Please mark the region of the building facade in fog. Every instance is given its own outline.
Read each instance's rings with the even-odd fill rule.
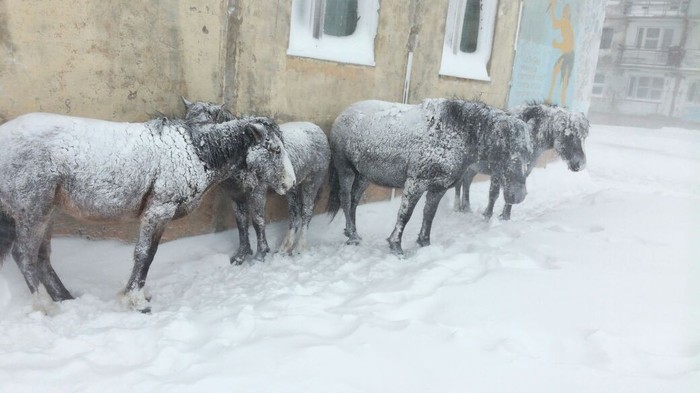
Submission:
[[[605,20],[600,43],[599,57],[593,85],[591,111],[603,113],[617,113],[655,117],[670,117],[700,122],[700,0],[608,0]]]

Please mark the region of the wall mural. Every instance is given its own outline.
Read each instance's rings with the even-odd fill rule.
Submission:
[[[509,107],[517,106],[529,101],[546,101],[577,110],[587,112],[590,102],[590,93],[595,72],[600,38],[605,12],[605,0],[527,0],[524,4],[513,72],[511,89],[509,95]]]

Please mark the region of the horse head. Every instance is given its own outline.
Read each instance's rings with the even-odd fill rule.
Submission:
[[[589,131],[589,122],[583,113],[573,113],[562,111],[555,115],[553,120],[555,129],[557,130],[554,142],[554,149],[567,163],[569,170],[576,172],[585,168],[586,162],[586,157],[584,149],[584,143]]]
[[[278,194],[283,195],[296,184],[296,179],[293,167],[287,151],[284,146],[279,126],[275,122],[271,122],[265,125],[268,130],[266,137],[262,142],[250,148],[247,155],[246,162],[248,169],[252,171],[258,179],[266,184],[277,192]],[[268,132],[271,127],[272,132]]]
[[[297,183],[292,165],[282,139],[281,131],[276,123],[270,120],[259,123],[254,121],[253,125],[266,130],[264,140],[249,149],[246,159],[246,167],[253,172],[257,179],[267,184],[279,194],[283,195]],[[200,123],[210,123],[217,124],[235,119],[235,116],[222,105],[201,101],[191,102],[181,97],[186,109],[185,120],[189,122]]]
[[[209,102],[198,101],[196,102],[191,102],[185,98],[181,97],[183,103],[185,107],[185,113],[184,118],[187,122],[194,123],[220,123],[226,121],[233,120],[235,117],[226,109],[223,104],[220,105]]]
[[[509,204],[517,204],[522,202],[527,194],[526,179],[529,172],[528,167],[532,154],[532,148],[529,136],[529,129],[527,124],[513,116],[505,116],[498,120],[496,126],[497,132],[503,135],[498,144],[493,147],[489,160],[492,175],[503,187],[504,201]]]

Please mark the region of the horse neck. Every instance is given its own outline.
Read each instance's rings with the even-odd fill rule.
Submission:
[[[530,133],[531,137],[532,145],[533,149],[532,162],[536,161],[540,157],[544,151],[554,148],[554,136],[549,133],[545,133],[538,127],[533,126]]]

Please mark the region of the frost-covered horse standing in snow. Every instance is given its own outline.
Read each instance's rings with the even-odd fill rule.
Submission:
[[[294,122],[280,125],[281,136],[297,181],[296,185],[287,191],[289,218],[289,229],[278,251],[288,253],[305,250],[306,245],[306,234],[313,215],[314,206],[327,172],[330,160],[330,150],[326,135],[317,125],[307,122]],[[264,213],[266,192],[270,185],[268,162],[272,153],[259,150],[259,159],[238,171],[233,176],[222,183],[222,188],[235,203],[235,215],[240,240],[238,252],[231,258],[231,263],[240,264],[252,253],[248,235],[248,212],[251,211],[252,220],[258,241],[256,259],[262,260],[270,250],[266,239]],[[233,115],[221,105],[205,102],[190,102],[183,98],[186,109],[185,119],[202,122],[219,122],[234,119]]]
[[[583,113],[568,111],[560,107],[544,103],[532,103],[512,109],[511,113],[530,125],[530,137],[533,147],[533,153],[529,160],[527,175],[529,175],[543,152],[549,149],[554,149],[559,156],[566,162],[570,170],[576,172],[582,170],[586,164],[586,156],[583,148],[585,140],[589,132],[589,122]],[[479,162],[469,167],[460,183],[455,185],[455,210],[462,211],[470,211],[469,192],[470,184],[477,173],[490,175],[490,169],[487,162]],[[500,189],[499,177],[491,179],[489,194],[489,203],[483,214],[488,218],[492,217],[494,205],[499,195]],[[510,219],[512,204],[506,202],[500,218],[506,220]]]
[[[468,166],[477,162],[487,162],[505,186],[505,198],[510,203],[520,203],[526,196],[526,165],[531,154],[528,128],[524,122],[502,111],[479,102],[468,102],[457,100],[432,99],[415,106],[378,101],[365,101],[354,104],[344,110],[334,122],[330,136],[332,159],[330,173],[331,191],[328,210],[333,216],[342,207],[346,220],[345,233],[349,244],[359,243],[355,222],[356,209],[360,199],[370,182],[389,187],[403,187],[402,199],[395,227],[388,241],[393,254],[402,254],[401,239],[404,228],[422,194],[427,192],[422,225],[418,239],[419,246],[429,245],[431,226],[440,200],[446,191],[460,179]]]
[[[150,309],[143,289],[148,271],[163,232],[170,221],[186,215],[198,205],[207,190],[232,175],[232,171],[247,159],[249,149],[279,132],[276,124],[268,118],[248,118],[215,125],[200,125],[181,120],[157,119],[144,123],[120,123],[51,114],[34,113],[21,116],[0,126],[0,146],[4,147],[0,159],[0,233],[5,235],[0,243],[0,261],[12,248],[12,254],[30,289],[39,302],[45,292],[55,301],[73,298],[52,267],[50,261],[51,215],[56,206],[77,217],[113,221],[140,218],[140,231],[135,249],[133,270],[124,292],[124,302],[131,307],[147,313]],[[289,189],[294,183],[294,173],[280,166],[276,175],[283,179],[281,190]]]

